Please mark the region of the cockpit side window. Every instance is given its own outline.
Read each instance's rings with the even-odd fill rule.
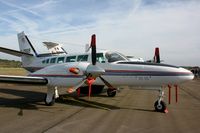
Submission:
[[[119,61],[126,60],[126,58],[125,58],[121,55],[118,53],[112,52],[114,53],[109,52],[108,51],[105,55],[109,63]]]
[[[103,53],[98,53],[97,52],[96,57],[97,62],[101,63],[105,63],[105,57],[104,59]]]

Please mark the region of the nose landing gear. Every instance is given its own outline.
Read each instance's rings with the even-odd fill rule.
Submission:
[[[158,100],[154,103],[154,107],[157,112],[166,112],[166,107],[167,109],[166,104],[163,100],[164,94],[164,92],[161,88],[159,91],[159,96]]]

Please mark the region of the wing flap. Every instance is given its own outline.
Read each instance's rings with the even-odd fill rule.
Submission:
[[[21,76],[16,76],[4,75],[0,75],[0,83],[7,83],[18,84],[22,84],[37,85],[44,85],[48,84],[48,80],[42,77],[37,77]]]

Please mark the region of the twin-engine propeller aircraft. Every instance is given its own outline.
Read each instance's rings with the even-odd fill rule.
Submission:
[[[161,112],[165,111],[166,105],[163,100],[164,91],[162,87],[170,85],[176,85],[193,79],[194,75],[189,71],[183,68],[166,64],[145,62],[132,62],[127,59],[122,54],[109,52],[104,53],[96,52],[96,36],[92,34],[90,47],[91,49],[91,54],[85,54],[81,55],[80,60],[82,59],[83,61],[77,63],[79,57],[73,58],[68,55],[63,56],[64,58],[59,57],[45,56],[40,56],[35,50],[26,36],[23,32],[18,34],[19,44],[21,52],[0,47],[0,51],[17,56],[21,56],[23,64],[23,67],[31,72],[28,76],[16,76],[0,75],[0,82],[15,83],[19,83],[35,85],[46,85],[48,89],[45,100],[46,105],[54,105],[55,99],[59,97],[58,92],[58,87],[66,87],[68,93],[78,92],[79,88],[87,86],[89,87],[89,98],[92,90],[92,85],[101,86],[107,86],[107,94],[111,97],[115,96],[116,92],[116,87],[122,86],[126,86],[147,87],[151,89],[153,88],[159,91],[159,96],[158,100],[154,103],[155,110]],[[32,65],[39,63],[40,67]],[[87,56],[88,60],[84,60]],[[59,61],[64,61],[60,63]],[[69,61],[65,62],[64,60]]]

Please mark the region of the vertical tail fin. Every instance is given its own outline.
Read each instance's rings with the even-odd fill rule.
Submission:
[[[36,51],[26,35],[25,36],[24,32],[20,32],[22,33],[18,33],[17,37],[18,35],[18,38],[19,48],[21,52],[25,52],[26,53],[35,55],[37,57],[38,55]],[[33,57],[28,56],[24,55],[20,58],[22,59],[22,63],[23,67],[27,67],[28,66],[33,62],[35,58]]]
[[[161,61],[160,62],[160,57],[159,48],[157,46],[155,49],[154,62],[156,63],[160,63]]]
[[[25,32],[22,32],[18,34],[18,39],[20,51],[35,55],[36,57],[38,55],[36,51],[31,43],[28,38],[24,33]]]

